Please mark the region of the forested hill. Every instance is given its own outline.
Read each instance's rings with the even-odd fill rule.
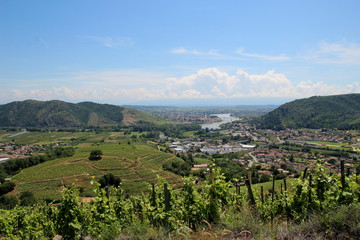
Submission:
[[[71,127],[109,126],[116,126],[120,124],[127,125],[135,123],[139,121],[146,121],[151,122],[155,121],[155,118],[147,114],[134,109],[127,108],[114,105],[104,104],[100,104],[89,102],[84,102],[76,104],[56,100],[50,101],[43,101],[28,100],[22,101],[12,102],[4,105],[0,105],[0,126],[5,127],[33,127],[37,128],[48,127],[62,128]]]
[[[325,128],[352,129],[360,129],[360,94],[346,94],[344,95],[322,96],[316,96],[304,99],[297,100],[284,104],[258,119],[256,123],[259,128],[277,129],[292,128],[314,128],[312,129]]]

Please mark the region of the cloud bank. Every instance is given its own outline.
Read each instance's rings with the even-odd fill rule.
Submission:
[[[15,88],[8,92],[0,92],[0,97],[5,102],[28,99],[48,100],[53,99],[57,99],[71,101],[100,101],[104,102],[109,101],[121,104],[127,104],[134,102],[163,99],[176,99],[180,101],[184,99],[222,99],[261,98],[288,98],[292,99],[308,97],[316,95],[328,95],[350,93],[360,93],[360,83],[356,82],[342,86],[329,84],[322,82],[303,81],[298,83],[294,83],[283,74],[272,70],[259,74],[253,74],[240,69],[233,73],[226,72],[216,68],[206,68],[189,75],[176,78],[172,77],[167,77],[159,73],[145,72],[137,70],[124,70],[101,72],[84,72],[76,74],[66,79],[58,79],[58,81],[63,83],[63,86],[49,88],[24,90]],[[77,85],[71,85],[74,81]]]

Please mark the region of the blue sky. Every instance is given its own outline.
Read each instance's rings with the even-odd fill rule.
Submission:
[[[260,1],[233,0],[223,1],[208,0],[188,1],[153,1],[72,0],[54,1],[0,0],[0,104],[27,99],[47,100],[56,99],[72,102],[90,101],[115,104],[178,105],[230,105],[253,104],[279,104],[295,99],[319,95],[328,95],[348,93],[360,93],[360,1],[328,1],[289,0],[279,1],[264,0]]]

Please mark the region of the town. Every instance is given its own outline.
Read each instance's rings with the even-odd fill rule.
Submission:
[[[360,135],[359,131],[342,131],[331,129],[303,129],[297,130],[291,129],[287,129],[279,131],[258,129],[253,125],[249,123],[239,121],[235,121],[221,126],[221,129],[215,130],[208,129],[202,130],[206,134],[200,134],[187,138],[169,138],[167,142],[159,141],[168,151],[179,155],[184,154],[191,154],[195,157],[213,159],[214,156],[225,155],[229,153],[240,153],[238,159],[231,159],[248,170],[254,165],[258,165],[257,169],[259,174],[274,175],[274,172],[281,173],[283,177],[294,177],[315,162],[319,162],[323,164],[332,171],[338,172],[340,160],[345,160],[345,167],[350,170],[354,168],[359,157],[360,145]],[[193,166],[196,168],[206,168],[207,164]]]

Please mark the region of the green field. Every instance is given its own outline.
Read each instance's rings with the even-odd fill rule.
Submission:
[[[195,160],[195,164],[213,164],[215,163],[211,160],[206,158],[202,158],[196,157],[193,159]]]
[[[155,182],[158,177],[166,179],[170,183],[174,184],[175,186],[181,182],[181,178],[173,173],[163,170],[162,165],[167,161],[176,158],[176,156],[159,151],[155,148],[143,143],[138,143],[124,144],[105,142],[101,144],[91,144],[87,146],[78,147],[73,157],[58,159],[49,161],[23,170],[12,178],[16,185],[16,192],[29,191],[33,192],[38,199],[56,199],[60,198],[60,192],[63,187],[72,185],[73,183],[83,188],[83,196],[92,196],[92,187],[90,184],[92,178],[97,179],[107,173],[112,173],[121,178],[123,189],[129,192],[141,192],[147,188],[147,183]],[[100,149],[103,153],[102,159],[97,161],[90,161],[88,158],[90,152],[96,149]]]
[[[13,141],[18,144],[47,144],[59,142],[63,142],[70,143],[74,145],[85,142],[88,143],[98,143],[106,141],[110,142],[119,141],[123,140],[124,142],[127,138],[120,132],[105,132],[101,133],[89,132],[29,132],[13,137],[9,137],[17,132],[8,132],[6,133],[0,133],[0,142],[7,143]]]

